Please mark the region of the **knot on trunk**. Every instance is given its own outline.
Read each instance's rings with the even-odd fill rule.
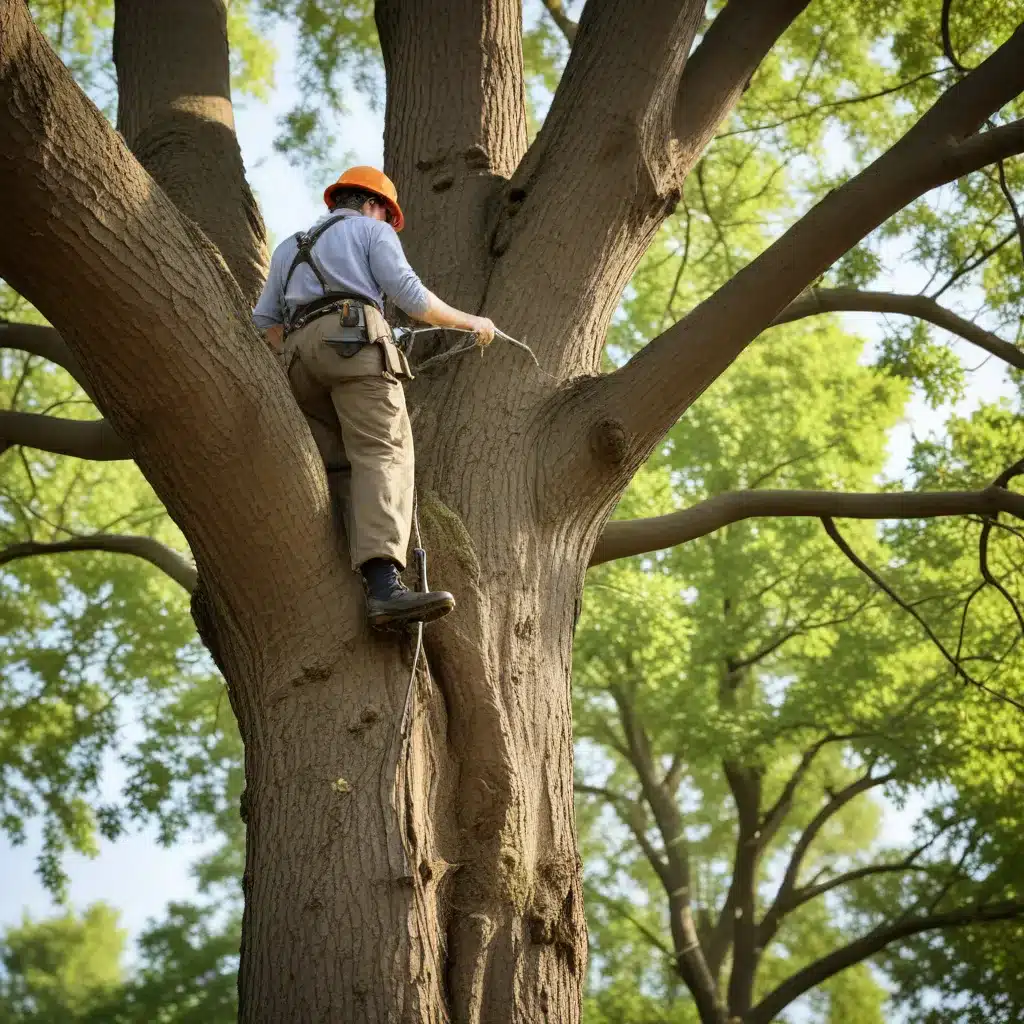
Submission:
[[[535,944],[555,946],[566,959],[570,970],[575,974],[577,969],[577,948],[585,948],[586,942],[581,910],[575,897],[573,883],[582,867],[578,859],[565,857],[542,860],[538,865],[529,917],[531,939]]]
[[[610,466],[617,466],[624,462],[628,454],[629,448],[629,437],[621,420],[610,418],[599,421],[593,429],[591,437],[591,446],[594,453],[600,461]]]

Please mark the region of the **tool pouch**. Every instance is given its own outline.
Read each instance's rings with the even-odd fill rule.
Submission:
[[[350,358],[359,352],[371,341],[362,305],[345,300],[337,311],[340,328],[335,335],[323,337],[324,343],[328,345],[342,358]]]
[[[386,371],[400,380],[413,380],[413,374],[404,353],[395,345],[391,329],[381,313],[374,306],[366,305],[364,308],[368,338],[380,346]]]
[[[360,315],[361,307],[357,304],[345,300],[342,305],[341,314],[340,312],[342,326],[346,328],[356,328],[363,326],[364,320]]]
[[[323,340],[325,344],[329,345],[334,352],[343,358],[351,358],[362,350],[368,342],[364,340],[349,341],[343,338],[325,338]]]

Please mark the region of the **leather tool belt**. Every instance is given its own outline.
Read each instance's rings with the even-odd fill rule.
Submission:
[[[353,342],[361,341],[365,343],[370,340],[367,329],[366,306],[371,307],[376,313],[376,307],[363,297],[332,294],[313,301],[297,308],[285,333],[291,333],[326,315],[341,314],[343,330],[350,334]]]
[[[400,380],[413,380],[413,375],[406,356],[395,344],[391,328],[375,305],[360,297],[330,295],[299,308],[292,320],[289,334],[324,316],[337,315],[340,321],[340,328],[329,337],[321,339],[343,358],[350,358],[369,344],[377,344],[380,348],[385,371]]]

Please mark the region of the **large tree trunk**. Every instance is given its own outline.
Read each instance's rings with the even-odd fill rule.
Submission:
[[[138,161],[79,91],[33,27],[23,0],[0,0],[0,272],[57,326],[107,421],[91,446],[122,454],[121,438],[189,540],[200,576],[192,604],[197,626],[223,672],[245,745],[247,849],[239,1019],[247,1024],[294,1022],[573,1024],[578,1021],[587,956],[579,856],[574,828],[570,657],[584,574],[604,519],[658,435],[815,274],[821,257],[783,249],[760,264],[772,296],[749,302],[757,281],[748,274],[621,372],[596,381],[603,335],[621,288],[677,195],[684,174],[775,36],[804,5],[793,0],[734,0],[686,66],[705,3],[589,2],[549,121],[526,155],[519,0],[460,0],[448,17],[427,4],[380,2],[376,8],[389,79],[387,154],[409,213],[408,248],[456,302],[482,309],[537,350],[543,370],[517,349],[500,345],[425,369],[407,391],[416,439],[420,515],[434,583],[457,594],[457,612],[428,628],[408,739],[399,734],[412,662],[408,641],[369,633],[316,447],[278,369],[248,321],[266,254],[231,129],[222,0],[166,4],[118,0],[116,26],[121,128]],[[694,978],[705,979],[706,1020],[717,1019],[719,1001],[690,923],[676,936]],[[433,80],[434,54],[455,39],[467,56]],[[898,197],[938,179],[916,159],[917,177],[896,177]],[[838,239],[845,204],[822,204]],[[725,341],[712,354],[700,331],[709,324]],[[872,216],[887,209],[879,171]],[[963,146],[946,170],[978,158]],[[681,890],[678,920],[689,922],[689,896]],[[703,99],[681,109],[679,90]]]

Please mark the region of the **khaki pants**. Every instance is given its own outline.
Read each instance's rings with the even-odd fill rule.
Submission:
[[[414,487],[414,454],[412,434],[401,380],[385,368],[385,354],[382,344],[366,344],[347,357],[326,341],[341,336],[340,314],[332,314],[318,318],[287,337],[281,356],[293,393],[308,422],[328,469],[348,471],[348,498],[345,519],[352,566],[355,570],[370,558],[388,558],[405,567],[410,535]],[[386,325],[375,309],[367,312],[371,338],[380,336]]]

